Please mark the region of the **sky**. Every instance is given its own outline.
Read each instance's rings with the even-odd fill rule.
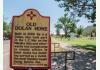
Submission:
[[[12,18],[12,16],[15,16],[20,15],[26,10],[30,8],[32,8],[38,10],[41,15],[46,16],[50,16],[50,29],[51,33],[55,33],[56,28],[55,30],[55,24],[57,23],[57,19],[62,16],[64,15],[64,8],[62,8],[58,7],[58,3],[53,0],[3,0],[3,14],[4,18],[8,23],[11,22]],[[85,27],[93,24],[91,23],[89,23],[83,16],[81,19],[80,17],[80,20],[77,24],[77,26],[83,25],[81,26]]]

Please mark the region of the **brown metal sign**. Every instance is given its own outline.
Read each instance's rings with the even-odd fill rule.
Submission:
[[[51,56],[50,52],[51,52],[50,44],[51,46],[50,41],[50,17],[46,16],[41,16],[37,10],[33,9],[29,9],[25,11],[22,15],[18,16],[14,16],[12,22],[12,37],[10,43],[10,65],[12,68],[17,67],[23,68],[28,67],[39,69],[40,68],[50,68],[51,64]]]

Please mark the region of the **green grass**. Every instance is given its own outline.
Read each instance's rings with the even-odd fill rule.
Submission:
[[[62,41],[66,43],[73,45],[71,46],[76,46],[77,47],[78,46],[82,48],[94,50],[96,50],[96,39],[91,39],[88,37],[76,38],[73,39],[72,37],[69,41],[67,38],[62,38],[62,39],[59,37],[53,37],[56,39],[60,41]]]

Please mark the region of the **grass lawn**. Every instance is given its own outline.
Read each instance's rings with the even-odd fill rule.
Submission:
[[[66,38],[62,38],[62,39],[59,37],[53,37],[56,39],[60,41],[62,41],[66,43],[71,44],[73,46],[78,46],[82,48],[94,50],[96,50],[96,39],[91,39],[88,37],[76,38],[72,38],[69,40]]]

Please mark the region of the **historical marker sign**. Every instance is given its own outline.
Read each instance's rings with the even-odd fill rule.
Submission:
[[[50,68],[51,62],[51,56],[50,51],[51,53],[50,38],[50,17],[45,16],[41,16],[37,10],[33,9],[29,9],[25,11],[22,15],[18,16],[14,16],[12,22],[12,35],[10,47],[10,65],[13,69],[15,67],[19,67],[26,68],[24,67],[39,68]]]

